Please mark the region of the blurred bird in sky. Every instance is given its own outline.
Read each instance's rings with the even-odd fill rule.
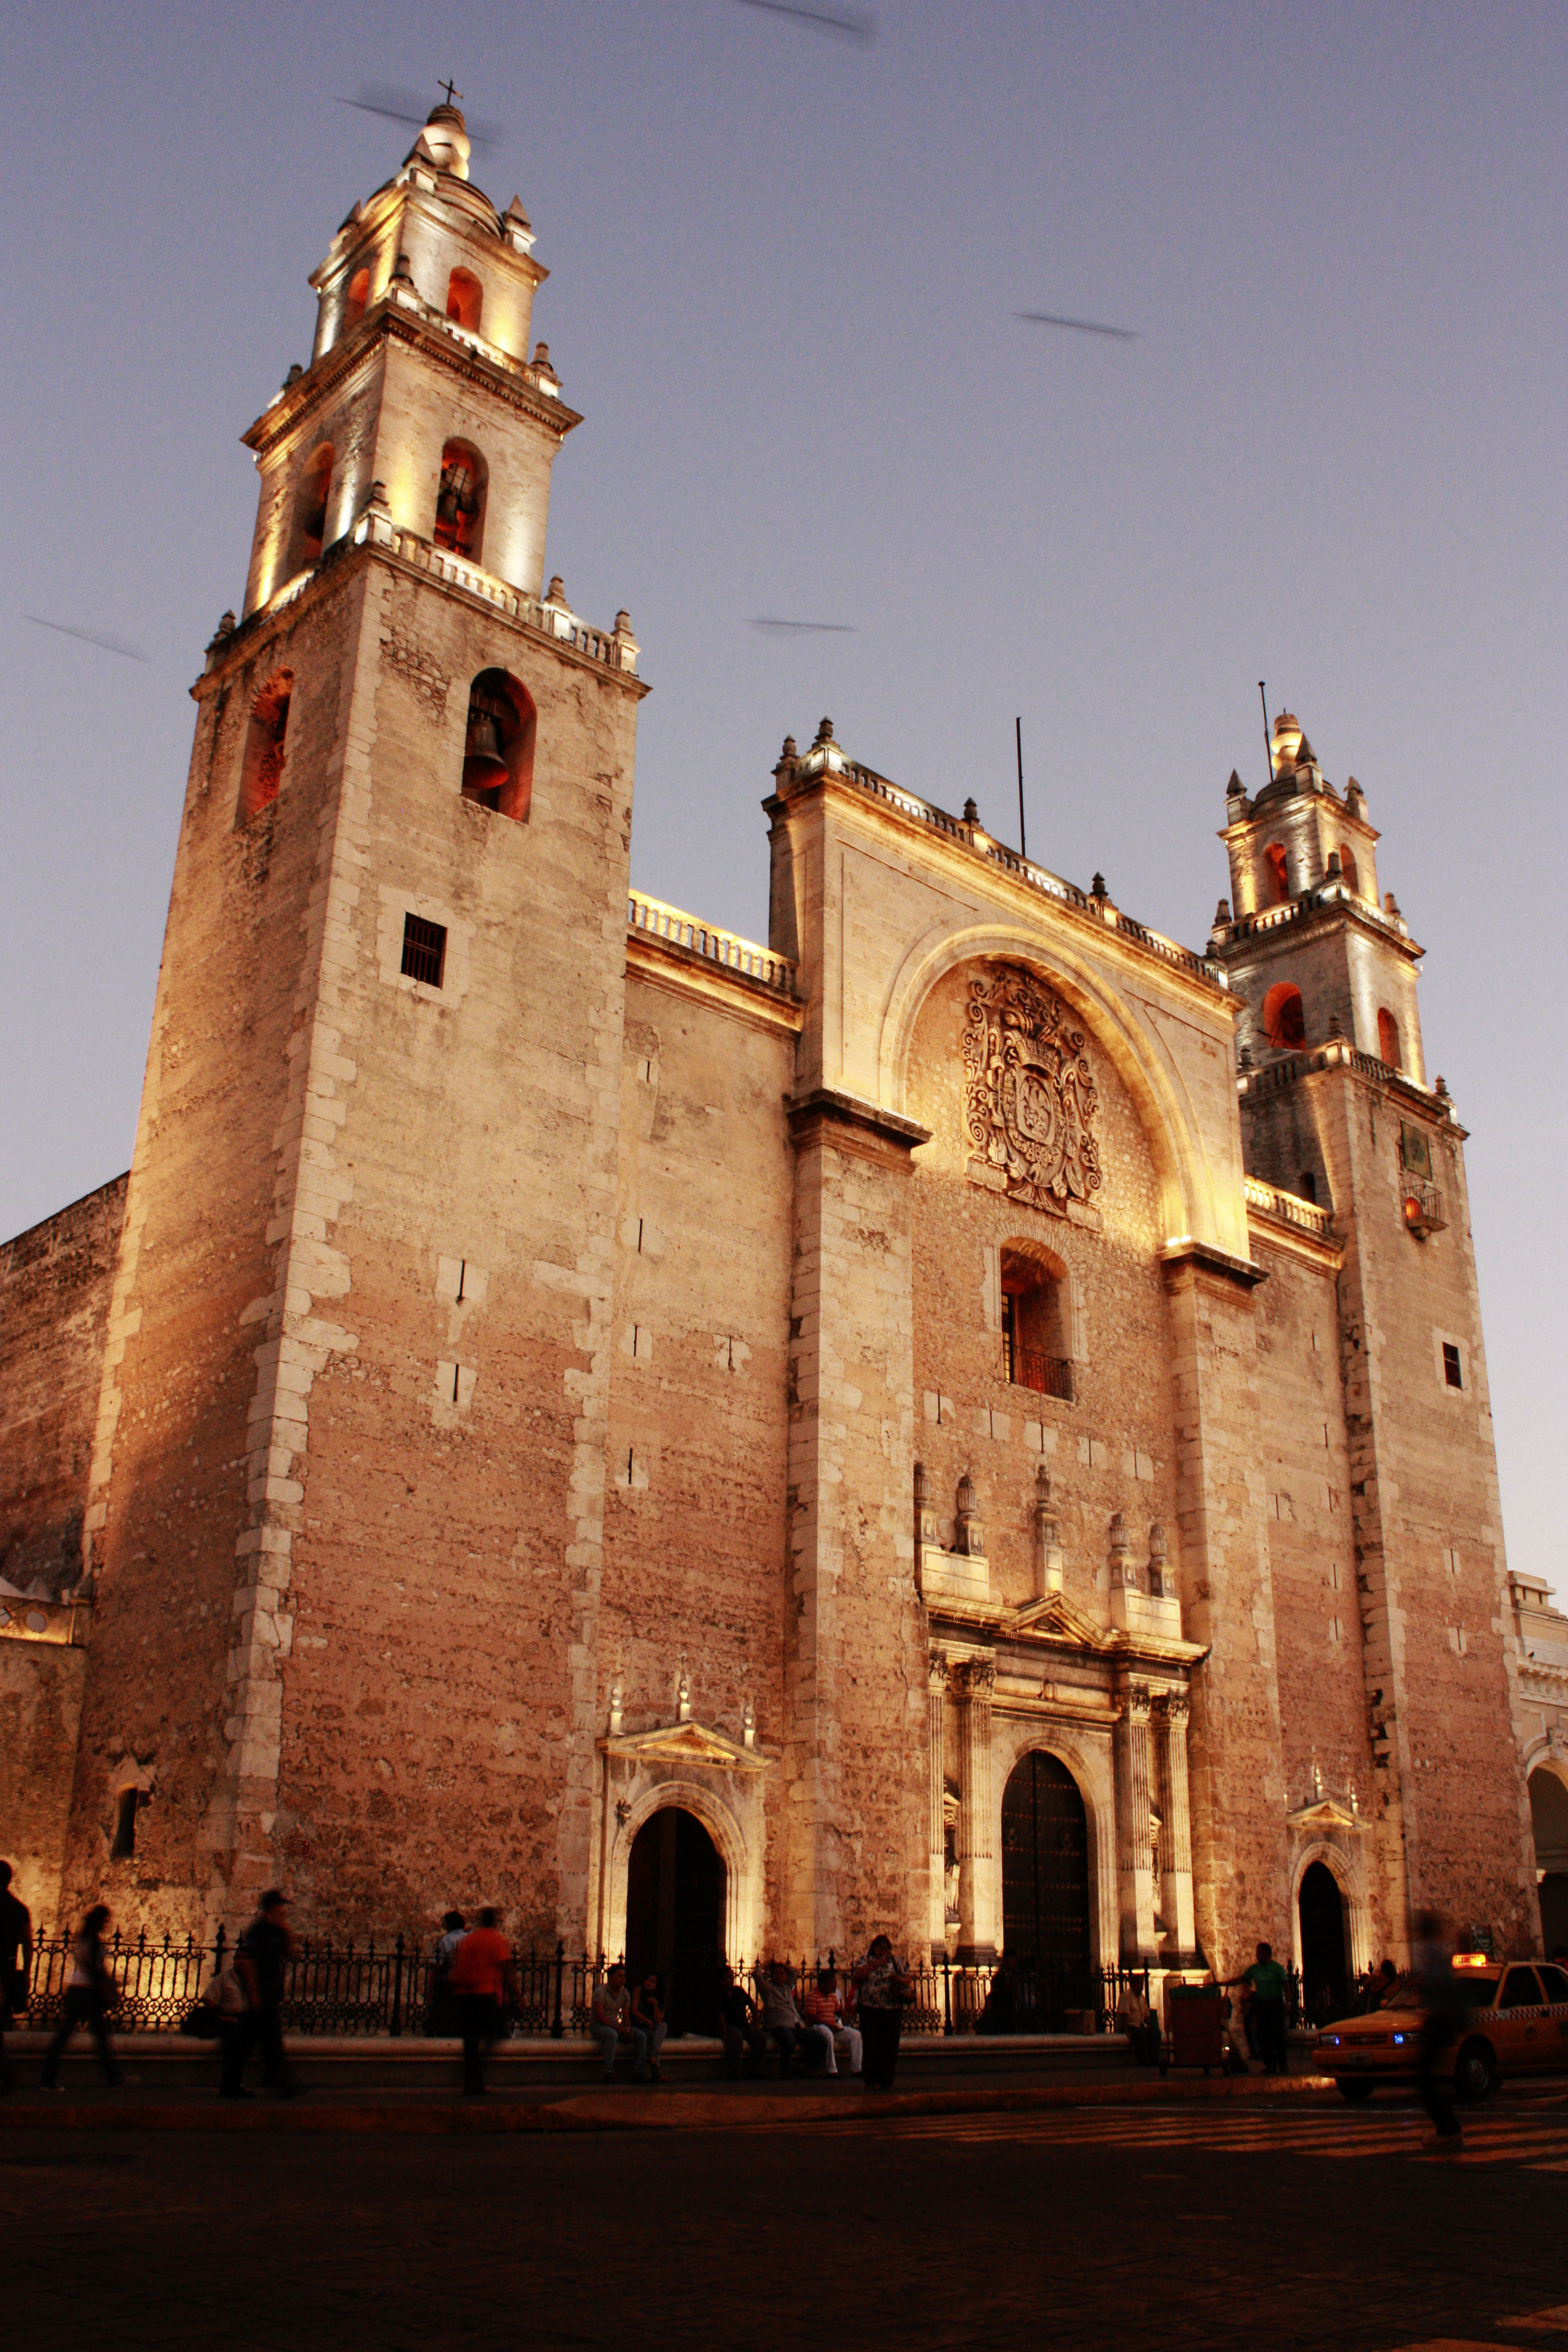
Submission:
[[[854,625],[823,623],[813,621],[759,616],[752,620],[751,625],[759,630],[779,633],[816,633],[857,634]]]
[[[876,18],[870,12],[860,9],[802,5],[802,0],[740,0],[740,4],[774,14],[793,17],[833,36],[868,44],[875,38]]]
[[[1121,340],[1139,340],[1138,331],[1124,328],[1053,314],[1022,311],[1015,314],[1020,320],[1049,327],[1088,333]]]
[[[145,664],[152,658],[143,648],[132,642],[115,635],[47,619],[39,615],[26,614],[22,616],[31,624],[78,639],[115,654]]]
[[[423,129],[428,119],[432,106],[424,102],[418,92],[402,86],[366,82],[361,84],[357,97],[337,97],[337,103]],[[466,126],[471,143],[477,147],[491,147],[502,135],[501,127],[493,122],[465,116]],[[437,86],[444,91],[446,84]]]

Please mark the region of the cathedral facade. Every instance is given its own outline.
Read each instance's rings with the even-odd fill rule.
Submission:
[[[765,779],[772,890],[765,947],[649,899],[629,883],[639,652],[626,614],[595,629],[542,574],[552,463],[577,418],[532,328],[533,231],[473,187],[461,115],[441,107],[396,176],[348,217],[318,270],[315,351],[249,431],[261,496],[245,599],[207,648],[134,1157],[128,1177],[8,1246],[0,1695],[10,1730],[0,1842],[47,1918],[103,1895],[125,1925],[203,1931],[279,1881],[308,1926],[424,1932],[448,1903],[498,1902],[516,1934],[591,1953],[842,1951],[883,1927],[913,1953],[1029,1953],[1066,1983],[1096,1964],[1235,1968],[1258,1937],[1328,1976],[1405,1949],[1412,1907],[1429,1901],[1502,1950],[1538,1948],[1537,1864],[1520,1753],[1521,1616],[1505,1563],[1458,1118],[1421,1045],[1415,940],[1380,877],[1365,795],[1331,783],[1288,713],[1256,801],[1233,776],[1224,812],[1230,893],[1196,952],[1056,875],[851,756],[826,720]]]

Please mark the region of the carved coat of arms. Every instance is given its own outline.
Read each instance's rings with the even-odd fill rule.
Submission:
[[[1102,1182],[1098,1144],[1092,1129],[1099,1100],[1082,1034],[1069,1025],[1061,1003],[1027,971],[1002,967],[990,978],[971,982],[963,1037],[965,1129],[972,1148],[971,1174],[1033,1208],[1098,1224],[1089,1199]]]

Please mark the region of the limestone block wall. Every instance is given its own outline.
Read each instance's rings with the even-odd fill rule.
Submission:
[[[1018,1605],[1034,1596],[1037,1475],[1042,1456],[1052,1479],[1070,1599],[1107,1622],[1110,1517],[1124,1514],[1134,1559],[1147,1562],[1151,1525],[1163,1522],[1179,1571],[1174,1436],[1168,1379],[1170,1325],[1160,1270],[1160,1191],[1147,1139],[1128,1090],[1091,1032],[1087,1043],[1100,1102],[1096,1120],[1103,1181],[1092,1201],[1103,1223],[1100,1233],[1023,1206],[974,1182],[965,1172],[972,1148],[964,1131],[963,1035],[970,981],[987,965],[961,965],[930,992],[916,1025],[905,1097],[910,1113],[933,1138],[913,1154],[912,1261],[917,1446],[942,1543],[952,1546],[956,1484],[966,1472],[974,1476],[984,1524],[993,1596]],[[1041,1244],[1066,1264],[1073,1290],[1073,1399],[1066,1402],[1006,1381],[1001,1318],[1000,1252],[1018,1243]]]
[[[35,1932],[52,1930],[62,1922],[61,1877],[78,1748],[87,1661],[85,1647],[33,1639],[9,1627],[0,1629],[0,1754],[5,1761],[0,1776],[0,1855],[13,1864],[13,1892],[32,1913]]]
[[[309,1918],[426,1928],[448,1903],[498,1902],[525,1938],[584,1936],[595,1775],[597,1652],[610,1365],[628,844],[637,686],[392,564],[375,565],[356,667],[328,889],[328,960],[314,1008],[323,1099],[307,1144],[322,1243],[274,1301],[287,1346],[290,1309],[303,1315],[293,1496],[279,1496],[278,1534],[289,1539],[290,1652],[283,1669],[270,1845]],[[531,818],[520,824],[459,797],[467,679],[492,664],[521,677],[539,709]],[[447,928],[446,968],[438,989],[400,971],[407,913]]]
[[[687,1668],[692,1715],[739,1742],[750,1701],[758,1748],[776,1756],[784,1741],[787,1360],[790,1328],[792,1165],[784,1107],[794,1067],[795,1017],[684,970],[672,954],[663,971],[637,970],[628,977],[624,1039],[609,1388],[604,1594],[600,1617],[598,1692],[602,1728],[613,1683],[622,1689],[628,1734],[675,1721],[680,1669]],[[778,1775],[763,1775],[765,1847],[746,1860],[765,1892],[764,1933],[779,1926]]]
[[[1413,1113],[1409,1101],[1347,1071],[1329,1070],[1310,1080],[1335,1171],[1335,1199],[1352,1202],[1340,1286],[1342,1363],[1371,1731],[1389,1915],[1395,1921],[1406,1885],[1410,1904],[1435,1903],[1459,1925],[1489,1927],[1500,1949],[1529,1948],[1534,1931],[1526,1800],[1511,1737],[1518,1646],[1506,1570],[1460,1133],[1448,1120],[1430,1124],[1435,1178],[1447,1200],[1447,1228],[1421,1241],[1407,1230],[1401,1211],[1400,1121]],[[1444,1339],[1460,1349],[1464,1386],[1456,1391],[1444,1379]]]
[[[339,688],[358,626],[358,596],[345,581],[343,593],[302,603],[203,681],[105,1352],[86,1513],[98,1579],[66,1884],[70,1906],[106,1896],[123,1920],[181,1932],[204,1922],[224,1832],[214,1815],[228,1768],[231,1642],[237,1588],[236,1548],[247,1523],[254,1468],[249,1420],[258,1379],[256,1301],[272,1287],[276,1165],[303,1018],[300,992],[310,956],[308,924],[326,793],[341,726]],[[251,693],[282,662],[297,672],[280,794],[243,827],[235,822]],[[117,1789],[133,1780],[155,1787],[131,1863],[109,1864]]]
[[[79,1580],[82,1568],[81,1538],[106,1330],[128,1180],[123,1174],[0,1247],[0,1576],[19,1591],[37,1589],[52,1598]]]

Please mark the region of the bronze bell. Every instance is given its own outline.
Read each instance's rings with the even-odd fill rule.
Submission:
[[[489,708],[477,700],[470,703],[467,730],[461,786],[466,793],[492,791],[506,782],[509,771],[502,751],[496,717]]]

